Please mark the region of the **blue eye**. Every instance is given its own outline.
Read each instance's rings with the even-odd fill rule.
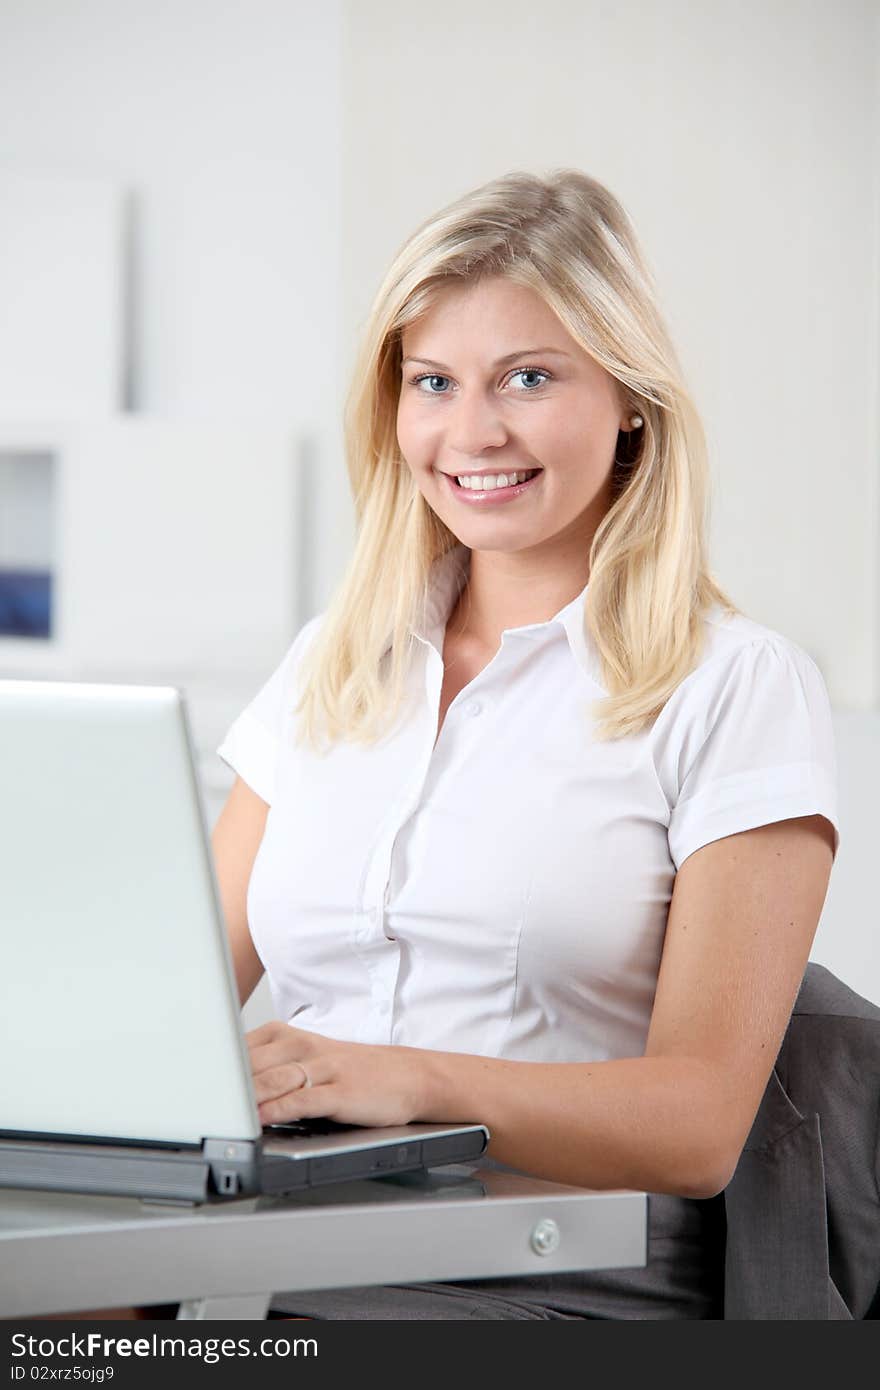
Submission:
[[[539,376],[545,379],[549,379],[550,374],[539,368],[528,368],[518,369],[511,375],[516,376]],[[546,383],[543,379],[535,389],[539,389]],[[534,391],[530,390],[525,394],[534,394]]]
[[[550,373],[543,369],[528,367],[517,369],[511,373],[509,379],[519,376],[537,376],[543,378],[535,387],[530,387],[518,392],[518,394],[536,394],[551,377]],[[451,379],[441,374],[431,373],[426,373],[413,378],[410,384],[417,389],[423,381],[438,382],[447,382]],[[421,394],[438,396],[449,393],[446,391],[437,391],[433,390],[422,391]]]
[[[422,381],[427,381],[435,382],[440,381],[447,381],[448,378],[435,374],[424,374],[412,379],[411,385],[418,387]],[[427,392],[422,392],[422,394],[445,394],[442,392],[436,392],[432,390]]]

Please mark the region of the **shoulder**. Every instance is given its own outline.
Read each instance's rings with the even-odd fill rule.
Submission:
[[[279,701],[288,702],[297,687],[302,661],[321,628],[325,615],[321,613],[307,620],[298,630],[293,640],[281,657],[255,698],[254,708],[271,707],[277,711]]]
[[[799,693],[809,704],[827,706],[828,697],[823,674],[813,657],[789,636],[741,614],[730,614],[716,605],[703,619],[703,645],[698,662],[673,693],[658,720],[659,726],[674,721],[680,713],[690,721],[702,710],[712,720],[721,708],[719,702],[724,695],[733,698],[738,690],[741,703],[754,698],[757,715],[761,709],[789,706],[793,693]]]
[[[807,652],[788,636],[742,614],[730,614],[717,605],[704,616],[703,624],[704,644],[700,661],[692,675],[704,674],[712,677],[725,661],[744,663],[771,649],[782,658],[815,664]]]
[[[674,849],[677,867],[699,844],[778,819],[824,814],[837,831],[835,741],[831,706],[822,673],[812,657],[790,638],[755,621],[717,609],[708,616],[701,660],[673,693],[655,721],[650,740],[654,769],[670,810],[670,844]]]
[[[327,614],[322,612],[307,620],[298,631],[294,640],[284,657],[280,668],[288,680],[292,680],[296,675],[302,660],[321,630]]]
[[[297,632],[291,644],[259,688],[249,703],[241,712],[226,737],[220,751],[222,756],[228,761],[233,742],[239,743],[246,738],[265,744],[267,733],[274,743],[284,732],[297,696],[299,675],[302,659],[321,627],[325,614],[321,613],[308,620]]]

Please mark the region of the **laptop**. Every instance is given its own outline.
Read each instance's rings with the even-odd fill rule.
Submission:
[[[312,1121],[290,1126],[260,1125],[226,930],[218,893],[184,693],[175,686],[0,680],[0,931],[3,935],[0,980],[0,1186],[121,1195],[162,1202],[216,1202],[261,1193],[282,1195],[329,1183],[473,1161],[485,1151],[489,1133],[483,1124],[417,1124],[379,1128]]]

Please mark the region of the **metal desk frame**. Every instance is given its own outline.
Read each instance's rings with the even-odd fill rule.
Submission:
[[[177,1207],[134,1199],[0,1188],[0,1319],[24,1319],[35,1315],[180,1302],[179,1319],[264,1319],[274,1292],[645,1266],[647,1255],[647,1196],[633,1191],[595,1192],[541,1181],[475,1165],[317,1188],[297,1198],[250,1198],[198,1207]]]

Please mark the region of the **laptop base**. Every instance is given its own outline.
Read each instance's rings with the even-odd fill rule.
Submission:
[[[39,1189],[98,1195],[134,1196],[148,1202],[205,1203],[262,1194],[283,1195],[323,1184],[385,1175],[474,1160],[486,1149],[488,1133],[483,1126],[449,1126],[449,1133],[437,1133],[437,1127],[425,1125],[424,1139],[413,1125],[389,1129],[379,1144],[363,1147],[363,1130],[339,1126],[336,1133],[302,1139],[270,1134],[261,1140],[207,1139],[200,1146],[168,1147],[83,1142],[76,1140],[27,1140],[0,1138],[0,1187]]]

